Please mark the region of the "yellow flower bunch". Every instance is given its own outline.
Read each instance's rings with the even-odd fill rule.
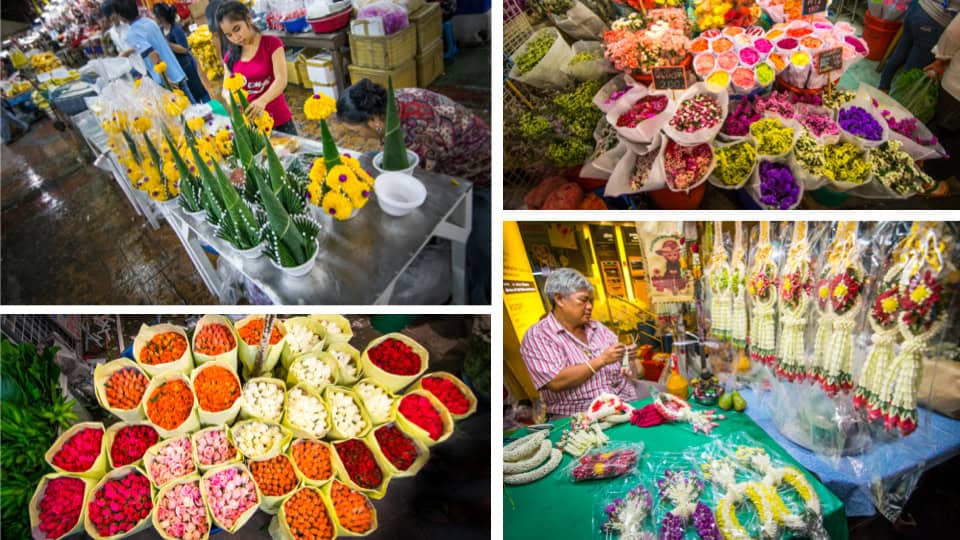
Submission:
[[[130,127],[129,117],[127,115],[125,111],[117,111],[109,118],[101,123],[102,126],[105,132],[109,134],[118,134]]]
[[[165,73],[167,69],[167,65],[164,61],[160,61],[153,66],[154,71],[158,74],[161,75]]]
[[[176,117],[180,115],[188,108],[190,104],[189,100],[181,90],[174,90],[170,95],[164,98],[164,110],[169,117]]]
[[[164,177],[170,182],[176,182],[179,180],[180,176],[175,163],[173,160],[168,160],[164,162],[162,170]]]
[[[194,117],[189,119],[186,123],[189,129],[190,129],[194,132],[198,132],[204,125],[204,121],[203,117]]]
[[[316,160],[311,168],[309,175],[311,181],[307,188],[311,203],[322,208],[324,212],[340,220],[348,219],[355,209],[361,208],[368,203],[374,180],[360,165],[357,159],[345,155],[340,157],[341,163],[332,167],[328,171],[322,158]]]
[[[236,73],[224,79],[224,87],[231,92],[236,92],[242,89],[245,85],[246,80],[244,76],[240,73]]]
[[[254,118],[254,123],[256,127],[260,132],[269,137],[271,133],[274,126],[274,119],[268,112],[264,111],[255,119]]]
[[[328,96],[321,94],[314,94],[304,102],[304,113],[307,119],[314,120],[323,120],[327,118],[336,111],[336,101]]]
[[[227,129],[222,129],[215,135],[215,145],[220,154],[225,157],[232,153],[233,139],[232,133]]]
[[[188,44],[199,63],[201,68],[206,72],[208,79],[213,80],[219,78],[223,73],[223,66],[222,61],[216,54],[213,44],[213,37],[207,24],[200,26],[187,37]]]
[[[152,123],[149,117],[143,116],[138,116],[133,122],[133,128],[136,133],[140,134],[144,133],[152,127]]]

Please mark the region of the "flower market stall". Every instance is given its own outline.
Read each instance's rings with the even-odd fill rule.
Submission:
[[[950,402],[959,397],[953,379],[958,370],[956,318],[960,312],[957,222],[602,223],[505,223],[504,368],[506,445],[503,450],[505,538],[565,532],[584,538],[682,538],[696,531],[701,538],[848,538],[848,518],[877,516],[897,524],[925,472],[960,456],[960,419]]]
[[[923,161],[949,158],[927,126],[906,106],[853,76],[851,68],[871,53],[871,46],[850,22],[827,16],[827,3],[817,13],[801,13],[801,2],[719,2],[713,1],[653,2],[533,2],[526,10],[512,0],[505,4],[505,141],[516,153],[505,158],[505,208],[550,209],[654,208],[669,209],[778,209],[838,207],[851,197],[856,208],[895,207],[934,188],[936,183],[923,170]]]
[[[153,220],[165,219],[173,228],[210,292],[226,303],[237,280],[252,282],[262,295],[262,301],[293,304],[369,304],[390,302],[398,278],[433,236],[453,241],[454,302],[465,303],[465,244],[470,232],[472,184],[418,168],[410,160],[398,127],[395,104],[388,108],[388,136],[384,151],[373,159],[337,148],[323,120],[336,109],[333,99],[317,93],[303,105],[308,118],[322,122],[322,141],[272,134],[272,119],[266,114],[250,123],[240,112],[246,106],[239,75],[225,82],[232,92],[229,117],[211,114],[209,106],[188,106],[184,97],[143,78],[134,84],[124,80],[112,81],[92,104],[94,111],[78,121],[101,166],[111,171],[139,212]],[[212,249],[220,256],[220,269],[211,263],[206,253]]]
[[[422,344],[408,335],[437,336],[429,326],[411,325],[403,332],[379,333],[367,318],[318,315],[281,318],[269,314],[236,318],[206,315],[190,318],[192,328],[166,323],[143,325],[122,358],[89,365],[78,357],[69,377],[82,376],[95,394],[96,409],[60,415],[65,422],[50,434],[50,448],[29,450],[40,457],[43,470],[19,499],[7,485],[8,466],[4,472],[4,528],[40,539],[62,538],[81,531],[93,538],[207,538],[223,531],[246,538],[325,539],[348,536],[388,537],[414,526],[428,537],[438,538],[436,526],[423,521],[417,505],[432,502],[433,496],[410,496],[417,484],[428,483],[449,502],[460,501],[460,510],[482,518],[463,523],[464,538],[481,538],[489,535],[482,496],[456,496],[460,481],[475,482],[475,473],[450,475],[446,468],[481,462],[479,483],[488,488],[489,444],[475,444],[489,435],[488,389],[477,393],[463,379],[471,361],[489,362],[489,352],[471,350],[467,360],[437,343]],[[24,395],[17,399],[4,394],[4,416],[39,386],[59,396],[57,382],[11,376],[13,363],[49,362],[57,376],[52,350],[38,360],[32,345],[14,345],[4,339],[4,372]],[[26,436],[22,426],[4,421],[5,446]],[[7,518],[21,510],[30,521],[15,527]],[[465,317],[461,338],[470,338],[473,317]],[[86,394],[71,387],[78,399]]]

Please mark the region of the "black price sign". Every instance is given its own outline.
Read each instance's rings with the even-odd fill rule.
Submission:
[[[658,90],[685,90],[687,87],[684,68],[680,66],[663,66],[661,67],[653,67],[653,79],[654,87]]]
[[[842,64],[843,60],[842,55],[843,50],[840,46],[832,49],[826,50],[817,55],[817,72],[820,74],[828,73],[835,70],[842,68]]]
[[[802,0],[802,16],[807,16],[827,11],[827,6],[828,0]]]

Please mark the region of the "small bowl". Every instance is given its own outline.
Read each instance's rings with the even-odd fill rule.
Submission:
[[[408,174],[396,172],[389,172],[380,175],[376,178],[374,188],[377,197],[377,201],[384,213],[393,216],[404,216],[423,204],[427,195],[426,189],[422,182]]]
[[[382,151],[375,155],[372,161],[374,168],[381,173],[403,173],[408,175],[412,174],[413,170],[419,165],[419,156],[414,152],[408,149],[407,150],[408,162],[411,163],[409,167],[405,169],[396,171],[390,171],[382,168],[381,165],[383,158],[383,153]]]
[[[263,246],[262,242],[252,248],[244,250],[239,249],[231,245],[231,247],[235,253],[246,259],[255,259],[259,258],[262,252]]]

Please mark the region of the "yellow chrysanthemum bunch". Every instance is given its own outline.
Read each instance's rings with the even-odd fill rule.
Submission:
[[[245,85],[246,80],[244,76],[240,73],[236,73],[224,79],[224,87],[231,92],[236,92],[242,89]]]
[[[189,100],[181,90],[175,90],[164,98],[164,110],[169,117],[176,117],[180,115],[188,108],[190,104]]]
[[[161,75],[165,73],[167,69],[167,65],[165,62],[161,61],[153,65],[154,70],[157,74]]]
[[[118,134],[130,127],[130,123],[129,118],[125,111],[117,111],[107,119],[100,123],[106,133],[111,134]]]
[[[304,113],[307,119],[312,120],[323,120],[327,118],[336,111],[336,101],[328,96],[320,94],[314,94],[304,102]]]
[[[189,119],[186,123],[189,129],[195,132],[197,132],[201,130],[205,123],[203,117],[194,117]]]
[[[261,133],[269,137],[274,126],[274,119],[268,112],[264,111],[254,120],[254,124]]]
[[[222,129],[215,135],[215,145],[220,154],[225,157],[232,153],[233,143],[233,136],[229,129]]]
[[[374,180],[360,165],[359,161],[350,156],[342,155],[340,159],[340,164],[332,166],[328,172],[323,158],[316,160],[311,168],[309,175],[311,181],[307,188],[311,203],[322,208],[324,212],[340,220],[348,219],[355,209],[361,208],[368,203]]]
[[[132,126],[134,131],[139,134],[144,133],[152,127],[152,122],[149,117],[143,116],[139,116],[134,119]]]

